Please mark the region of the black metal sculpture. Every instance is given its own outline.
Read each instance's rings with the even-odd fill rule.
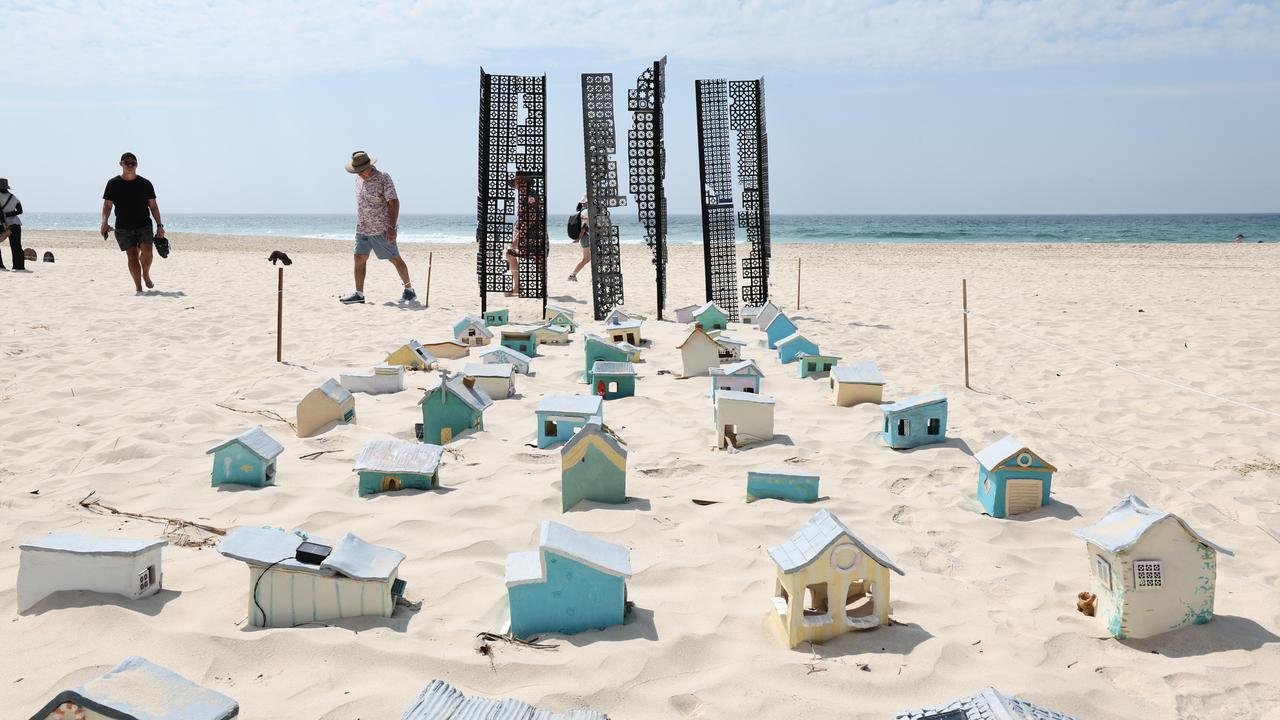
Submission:
[[[768,301],[768,282],[771,234],[770,229],[767,136],[765,118],[764,83],[762,79],[749,81],[729,81],[728,86],[730,101],[730,125],[737,132],[738,177],[742,190],[742,211],[738,213],[738,223],[745,231],[750,244],[750,255],[742,261],[743,276],[746,283],[741,290],[744,304],[758,306]]]
[[[715,303],[735,321],[738,317],[737,286],[737,262],[735,246],[733,187],[729,156],[729,118],[725,79],[695,81],[701,188],[701,201],[706,299]]]
[[[663,104],[665,96],[665,74],[666,56],[638,75],[636,88],[628,92],[628,108],[633,114],[633,125],[628,134],[628,146],[630,189],[636,200],[638,218],[646,233],[645,242],[652,251],[656,277],[656,295],[657,317],[662,320],[665,305],[667,252],[666,244],[667,224],[667,208],[664,187],[666,157],[663,130]]]
[[[482,311],[487,310],[487,292],[510,292],[514,285],[506,259],[509,248],[515,249],[520,282],[520,298],[541,298],[545,309],[547,294],[546,271],[547,242],[546,221],[546,76],[490,75],[482,69],[480,86],[477,225],[477,269]]]
[[[616,149],[613,95],[613,78],[611,73],[583,73],[581,77],[585,175],[591,252],[594,318],[602,321],[610,310],[624,301],[618,228],[612,225],[609,208],[626,205],[626,197],[619,194],[616,160],[611,159]]]

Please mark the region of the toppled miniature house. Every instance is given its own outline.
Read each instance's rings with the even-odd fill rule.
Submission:
[[[755,393],[726,390],[719,390],[715,392],[713,420],[716,428],[716,448],[741,447],[748,444],[768,441],[774,438],[774,398],[760,395]]]
[[[589,500],[603,503],[620,504],[626,502],[626,475],[627,453],[626,445],[614,432],[593,418],[563,445],[561,452],[562,478],[561,488],[562,498],[562,511],[566,512],[583,500]]]
[[[617,362],[597,361],[593,367],[592,372],[595,394],[600,396],[607,400],[634,396],[637,374],[634,365],[629,362]]]
[[[592,370],[597,361],[620,362],[630,362],[630,356],[627,350],[619,347],[606,338],[596,334],[586,334],[583,345],[585,363],[584,368],[584,380],[589,385],[593,385]]]
[[[581,533],[558,523],[543,520],[540,527],[539,550],[513,553],[507,558],[505,579],[508,591],[512,635],[521,638],[547,633],[571,634],[623,624],[627,599],[626,580],[632,574],[629,553],[626,548]]]
[[[958,699],[942,705],[901,712],[895,716],[895,720],[1078,720],[1074,717],[1045,708],[1015,697],[1004,695],[993,688],[989,687],[974,695]]]
[[[571,710],[562,714],[535,707],[524,702],[509,697],[501,700],[467,696],[443,680],[433,679],[419,694],[405,711],[400,720],[609,720],[605,714],[589,710]]]
[[[997,518],[1003,518],[1037,509],[1050,502],[1051,480],[1056,468],[1012,436],[1007,436],[973,455],[979,464],[977,498],[988,515]]]
[[[451,339],[446,340],[424,343],[423,348],[434,357],[448,359],[459,359],[468,356],[470,350],[470,346],[458,340]]]
[[[516,374],[531,375],[531,368],[532,358],[524,354],[501,345],[497,345],[478,352],[482,363],[511,364]]]
[[[464,366],[463,376],[474,380],[474,385],[495,400],[509,398],[515,394],[514,377],[514,366],[506,363],[469,363]]]
[[[277,470],[276,463],[278,456],[283,453],[284,447],[259,426],[255,427],[208,449],[205,454],[213,454],[212,486],[216,487],[225,484],[233,484],[262,487],[273,483]]]
[[[840,358],[837,356],[818,353],[802,353],[797,356],[798,368],[798,375],[801,379],[829,374],[836,366]]]
[[[1146,638],[1188,625],[1207,623],[1212,620],[1215,595],[1217,554],[1233,554],[1201,536],[1177,515],[1151,508],[1135,496],[1129,495],[1093,525],[1074,531],[1074,535],[1085,540],[1093,577],[1092,587],[1097,599],[1095,615],[1106,620],[1108,631],[1116,638]]]
[[[541,400],[536,408],[538,447],[543,448],[568,440],[574,433],[593,419],[603,423],[603,398],[595,395],[548,395]]]
[[[871,629],[888,624],[890,608],[890,571],[904,574],[884,553],[859,539],[831,512],[821,509],[787,541],[770,549],[769,554],[777,566],[774,599],[775,625],[790,648],[804,642],[822,642],[847,632]]]
[[[355,397],[335,379],[331,378],[312,390],[297,405],[297,428],[296,432],[298,437],[309,437],[319,433],[331,424],[342,424],[355,422]]]
[[[947,397],[941,393],[931,392],[880,406],[884,417],[883,438],[887,445],[894,449],[906,449],[922,445],[946,442],[947,408]]]
[[[118,595],[134,600],[154,594],[162,588],[162,549],[167,543],[161,540],[97,537],[63,533],[56,533],[19,545],[20,554],[17,584],[17,609],[21,614],[52,594],[64,591],[85,591]]]
[[[638,363],[642,361],[642,347],[625,342],[620,342],[615,345],[627,353],[627,362]]]
[[[387,365],[397,365],[413,370],[425,371],[431,369],[436,363],[436,356],[416,340],[412,339],[389,354],[384,362]]]
[[[398,569],[405,556],[397,551],[369,543],[349,533],[335,544],[323,539],[272,528],[241,526],[231,530],[216,548],[221,555],[248,563],[249,571],[248,623],[255,627],[295,627],[301,624],[363,616],[391,617],[398,598],[403,595],[406,583],[397,579]]]
[[[712,386],[711,394],[713,401],[717,391],[722,390],[738,391],[759,394],[761,390],[761,385],[763,373],[753,359],[749,359],[717,367],[709,368]]]
[[[421,437],[425,443],[445,445],[458,434],[469,429],[483,430],[483,413],[494,401],[483,391],[476,387],[474,381],[459,374],[444,374],[436,386],[427,390],[418,403],[422,408],[423,430]]]
[[[867,361],[844,366],[837,366],[831,371],[830,380],[833,405],[847,407],[862,403],[871,403],[880,404],[883,400],[883,389],[885,381],[874,361]]]
[[[454,339],[470,347],[485,346],[493,337],[493,333],[486,325],[483,318],[472,315],[466,315],[454,324],[453,331]]]
[[[690,377],[709,374],[709,369],[720,365],[720,349],[716,342],[702,328],[695,326],[687,337],[678,347],[681,353],[682,365],[682,377]]]
[[[239,716],[239,707],[236,701],[222,694],[196,684],[173,672],[135,655],[125,659],[105,674],[81,686],[60,692],[29,720],[231,720]]]
[[[779,361],[785,364],[797,361],[801,355],[820,355],[820,350],[817,344],[811,341],[800,333],[796,332],[777,341],[776,348]]]
[[[405,489],[415,489],[428,490],[439,487],[439,465],[444,450],[440,445],[389,440],[375,440],[365,442],[356,460],[355,469],[358,476],[358,488],[360,496]]]
[[[506,309],[493,309],[482,312],[482,317],[484,324],[488,327],[502,326],[508,324],[509,320],[509,311]]]
[[[374,367],[372,373],[367,374],[359,373],[344,373],[339,376],[339,380],[343,387],[352,393],[361,392],[368,394],[389,394],[402,391],[404,387],[405,366],[397,364],[382,364]]]
[[[760,499],[775,499],[809,503],[818,501],[819,495],[819,476],[798,473],[747,471],[747,502],[753,502]]]

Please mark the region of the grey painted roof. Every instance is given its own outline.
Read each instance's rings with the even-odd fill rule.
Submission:
[[[429,362],[435,362],[436,358],[420,343],[415,339],[410,339],[406,344],[413,352]]]
[[[117,556],[133,556],[167,544],[164,540],[106,537],[98,537],[66,533],[53,533],[20,545],[20,549],[63,552],[92,555]]]
[[[356,460],[355,468],[357,472],[365,471],[382,472],[409,472],[430,475],[436,472],[444,450],[440,445],[392,440],[372,440],[364,444]]]
[[[533,330],[533,332],[548,332],[561,335],[571,333],[572,329],[568,325],[560,324],[555,324],[549,322],[536,326]]]
[[[636,371],[634,365],[629,362],[622,362],[597,360],[593,365],[592,370],[592,375],[601,374],[615,376],[636,376]]]
[[[717,334],[714,338],[717,343],[722,344],[740,346],[744,346],[748,343],[744,341],[740,341],[723,334]]]
[[[805,337],[801,332],[797,331],[777,341],[776,345],[779,347],[798,340],[803,340],[816,346],[817,344]]]
[[[817,512],[804,526],[785,542],[770,549],[769,555],[783,572],[788,574],[803,569],[815,560],[840,537],[846,537],[879,564],[896,572],[901,575],[906,575],[883,552],[864,542],[850,531],[833,513],[825,509]]]
[[[562,456],[568,454],[579,444],[594,436],[598,436],[624,458],[628,453],[625,442],[607,426],[602,424],[599,420],[593,418],[582,428],[577,431],[569,440],[565,442],[561,449]]]
[[[751,359],[745,359],[733,363],[722,365],[718,367],[709,368],[709,374],[714,375],[752,375],[763,377],[764,374],[755,361]]]
[[[959,712],[961,720],[1077,720],[1073,717],[1041,707],[1017,698],[1004,695],[993,688],[988,687],[975,695],[965,698],[958,699],[946,704],[912,711],[903,711],[896,716],[895,720],[927,720],[952,712]]]
[[[274,564],[284,569],[326,576],[341,574],[355,579],[387,581],[406,556],[397,551],[368,543],[349,533],[335,544],[319,537],[309,537],[309,541],[332,546],[332,553],[319,565],[304,564],[294,559],[297,547],[305,540],[296,534],[275,528],[241,526],[231,530],[216,548],[224,556],[263,567]]]
[[[551,304],[547,304],[545,309],[554,313],[563,313],[572,319],[575,315],[575,311],[569,308],[562,306]]]
[[[464,376],[478,377],[512,378],[514,367],[511,363],[469,363],[464,366],[463,372]]]
[[[832,377],[839,383],[846,383],[880,385],[884,385],[885,381],[874,361],[867,361],[836,367],[832,370]]]
[[[354,402],[353,395],[334,378],[329,378],[318,387],[329,398],[339,405],[343,405],[350,401]]]
[[[606,324],[606,330],[637,329],[642,327],[644,321],[637,319],[628,319]]]
[[[629,552],[626,548],[577,531],[559,523],[544,520],[541,524],[539,545],[542,550],[549,550],[576,560],[605,573],[617,576],[628,577],[632,574]]]
[[[784,313],[780,312],[774,316],[765,327],[766,332],[775,322],[785,322],[795,328],[795,323],[790,320]]]
[[[713,308],[723,315],[727,315],[724,310],[713,302],[707,302],[697,307],[694,311],[694,316],[700,315],[710,309]]]
[[[775,404],[774,398],[770,396],[765,396],[761,394],[730,390],[720,390],[716,392],[717,402],[721,399],[739,401],[767,404]]]
[[[474,697],[470,698],[445,681],[434,678],[419,694],[401,716],[401,720],[608,720],[607,716],[599,712],[587,710],[574,710],[562,714],[536,708],[524,702],[510,698],[499,700]]]
[[[30,720],[44,720],[61,704],[70,702],[114,720],[229,720],[238,716],[239,708],[237,702],[222,694],[196,684],[169,670],[136,656],[127,658],[107,673],[79,687],[61,692],[33,716]]]
[[[1234,555],[1231,551],[1211,542],[1192,529],[1186,521],[1174,514],[1151,508],[1135,495],[1129,495],[1110,510],[1102,519],[1090,526],[1075,530],[1073,534],[1113,553],[1125,550],[1137,543],[1144,534],[1158,522],[1168,517],[1174,519],[1196,540],[1226,555]]]
[[[512,358],[518,362],[527,366],[532,363],[532,358],[518,351],[503,345],[496,345],[482,350],[478,353],[480,357],[485,358],[492,355],[497,355]]]
[[[1044,462],[1049,467],[1040,469],[1046,469],[1056,472],[1056,468],[1028,448],[1013,436],[1008,435],[977,452],[974,456],[981,466],[989,470],[996,468],[1012,457],[1019,454],[1025,450]]]
[[[923,407],[934,404],[946,402],[947,398],[943,393],[937,392],[932,392],[906,398],[896,402],[883,404],[880,406],[883,412],[899,412],[904,410]]]
[[[482,390],[477,387],[466,387],[463,374],[446,374],[443,381],[435,387],[428,389],[417,404],[421,405],[438,390],[443,390],[456,396],[475,411],[482,412],[493,404],[493,400]]]
[[[602,415],[603,399],[599,396],[574,394],[576,395],[547,395],[539,403],[536,409],[537,413],[556,413],[582,415]]]
[[[255,455],[266,461],[271,461],[283,453],[284,447],[267,433],[258,425],[234,438],[229,439],[207,450],[206,454],[211,454],[226,447],[231,444],[238,442]]]
[[[466,326],[472,326],[484,337],[489,338],[493,338],[493,333],[484,323],[483,317],[469,314],[462,317],[454,326],[454,331],[456,335],[462,327],[464,330]]]

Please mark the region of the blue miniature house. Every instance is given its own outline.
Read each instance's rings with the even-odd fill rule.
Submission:
[[[592,419],[603,422],[603,398],[595,395],[548,395],[541,400],[535,411],[537,419],[538,448],[543,448],[568,440],[574,433]]]
[[[997,518],[1002,518],[1036,509],[1050,502],[1051,480],[1056,468],[1011,436],[1007,436],[974,454],[979,466],[977,498],[988,515]]]
[[[532,330],[502,330],[500,344],[523,354],[531,358],[537,355],[538,339]]]
[[[495,309],[493,310],[487,310],[483,312],[482,317],[484,323],[487,327],[502,326],[508,324],[509,320],[509,311],[506,309]]]
[[[260,425],[207,450],[206,454],[213,454],[212,486],[216,487],[225,484],[233,484],[262,487],[273,483],[276,472],[276,458],[284,452],[284,447],[264,431]]]
[[[538,550],[510,554],[507,560],[505,577],[508,593],[512,635],[521,638],[549,632],[571,634],[623,624],[627,597],[626,580],[631,574],[629,551],[623,547],[594,538],[557,523],[542,521]]]
[[[125,659],[108,672],[81,686],[60,692],[32,716],[32,720],[87,718],[109,718],[113,720],[231,720],[239,716],[239,703],[225,695],[196,684],[173,672],[136,655]]]
[[[443,451],[441,445],[408,442],[393,440],[373,440],[365,442],[356,460],[355,469],[358,476],[358,491],[360,496],[405,489],[428,490],[439,487],[439,466]]]
[[[620,347],[604,337],[594,334],[587,334],[584,341],[584,355],[585,359],[584,372],[584,378],[588,385],[593,385],[592,369],[597,361],[620,362],[630,362],[630,355],[626,349]]]
[[[796,361],[802,355],[819,355],[820,351],[817,345],[797,332],[778,341],[776,345],[779,361],[784,364]]]
[[[798,376],[802,379],[830,373],[836,366],[840,358],[837,356],[818,353],[802,353],[797,357],[798,363]]]
[[[797,327],[784,313],[777,313],[765,329],[767,340],[767,345],[769,349],[776,349],[779,341],[792,335],[797,332]]]
[[[894,449],[905,449],[932,443],[943,443],[946,439],[947,397],[938,391],[908,398],[897,402],[881,405],[884,418],[883,438],[888,446]]]
[[[484,391],[476,387],[474,380],[461,375],[451,375],[445,374],[438,385],[425,391],[418,403],[421,407],[423,420],[421,438],[424,443],[446,445],[458,434],[470,429],[483,430],[483,413],[494,402]]]
[[[713,302],[707,302],[693,311],[693,322],[707,332],[727,329],[729,317],[726,312]]]
[[[633,364],[629,362],[620,362],[598,361],[593,366],[592,372],[595,394],[600,396],[607,400],[634,396],[637,374]]]
[[[819,495],[819,476],[793,473],[747,471],[747,502],[768,498],[809,503],[818,501]]]

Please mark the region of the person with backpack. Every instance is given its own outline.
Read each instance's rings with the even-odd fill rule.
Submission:
[[[587,206],[588,197],[584,194],[578,205],[574,215],[570,217],[568,224],[568,233],[573,242],[581,244],[582,254],[581,259],[568,277],[569,281],[576,282],[579,271],[590,262],[591,254],[589,223],[589,214]]]
[[[7,235],[12,254],[13,271],[25,271],[25,258],[21,240],[21,233],[22,227],[20,215],[24,212],[20,200],[11,192],[8,179],[0,178],[0,239]],[[5,269],[1,255],[0,257],[0,269]]]

